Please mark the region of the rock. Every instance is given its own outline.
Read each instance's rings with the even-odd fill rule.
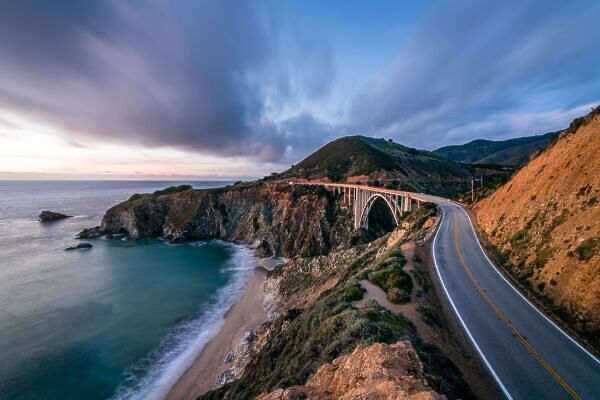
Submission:
[[[83,230],[78,234],[76,236],[77,239],[91,239],[99,237],[103,235],[103,233],[99,226],[98,226],[91,228],[87,228]]]
[[[92,244],[85,242],[84,242],[76,245],[65,248],[66,251],[76,250],[83,249],[89,249],[93,247]]]
[[[423,228],[426,229],[428,229],[432,227],[434,224],[434,220],[431,218],[430,218],[423,224]]]
[[[72,217],[72,216],[50,211],[45,210],[40,213],[39,218],[40,222],[51,222],[63,219]]]
[[[235,358],[235,353],[232,351],[231,351],[225,356],[224,361],[224,363],[231,363]]]
[[[276,390],[271,393],[262,394],[256,398],[262,400],[283,400],[306,399],[333,400],[367,399],[390,400],[402,399],[413,400],[441,400],[447,398],[435,392],[429,385],[422,365],[414,349],[409,341],[401,341],[390,345],[378,343],[365,348],[357,347],[353,353],[339,357],[332,362],[321,366],[309,379],[305,385]]]
[[[228,369],[221,373],[213,385],[213,389],[216,389],[221,387],[235,380],[236,376],[233,370],[234,369]]]
[[[273,254],[272,246],[271,245],[267,240],[263,239],[256,248],[255,253],[258,257],[262,257],[263,258],[272,256]]]

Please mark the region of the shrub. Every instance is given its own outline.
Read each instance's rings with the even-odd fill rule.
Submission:
[[[589,238],[582,242],[575,250],[577,254],[580,261],[587,261],[591,259],[595,255],[597,246],[599,241],[599,238]]]
[[[192,185],[180,185],[178,186],[171,186],[165,189],[155,191],[153,194],[156,196],[178,193],[192,189]]]
[[[555,251],[555,249],[551,247],[546,247],[539,251],[536,258],[534,262],[535,266],[539,268],[543,267],[550,258],[551,258]]]
[[[142,195],[137,193],[135,194],[134,194],[127,200],[130,201],[134,201],[142,198]]]
[[[353,301],[361,300],[363,297],[364,293],[366,290],[359,285],[355,284],[344,289],[344,295],[343,293],[344,300],[348,302]]]
[[[511,241],[513,244],[519,242],[520,242],[528,238],[529,234],[529,229],[528,227],[524,227],[524,228],[516,232],[514,236],[512,237]]]
[[[413,288],[413,284],[410,276],[401,269],[401,268],[405,261],[403,257],[392,257],[379,265],[379,269],[368,273],[368,280],[372,283],[378,286],[386,292],[388,300],[393,303],[400,304],[405,303],[410,300],[410,295]]]
[[[395,304],[404,304],[410,301],[410,292],[408,293],[396,287],[393,287],[388,290],[387,295],[387,299],[391,302]]]
[[[421,318],[427,325],[432,326],[441,326],[441,320],[438,314],[432,309],[428,307],[423,307],[418,310],[421,314]]]

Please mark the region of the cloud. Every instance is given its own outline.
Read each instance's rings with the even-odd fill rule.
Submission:
[[[264,161],[276,160],[284,156],[293,142],[296,152],[313,144],[295,137],[304,133],[285,129],[302,113],[301,107],[287,107],[287,118],[274,118],[265,93],[273,93],[278,104],[294,103],[299,98],[314,98],[327,94],[327,83],[319,75],[302,72],[331,68],[328,47],[304,42],[300,36],[288,35],[288,43],[299,49],[293,65],[285,61],[290,54],[274,40],[272,21],[276,19],[260,1],[181,1],[177,2],[145,1],[124,2],[116,0],[103,2],[41,1],[9,1],[0,6],[0,107],[49,122],[60,127],[70,135],[69,140],[84,143],[86,138],[138,144],[149,147],[168,147],[226,156],[253,155]]]
[[[600,5],[575,2],[467,2],[440,2],[431,10],[411,36],[390,68],[374,78],[352,101],[348,113],[347,130],[382,136],[389,136],[411,145],[431,148],[484,136],[491,137],[534,134],[530,125],[508,123],[513,115],[545,113],[552,119],[557,113],[568,119],[580,105],[600,100],[600,41]],[[547,126],[542,118],[537,118],[542,126]],[[566,124],[562,119],[554,129]],[[494,121],[504,121],[494,126]]]

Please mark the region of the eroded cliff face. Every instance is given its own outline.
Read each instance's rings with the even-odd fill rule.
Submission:
[[[400,341],[389,345],[378,343],[364,348],[358,347],[350,354],[342,356],[320,367],[316,373],[311,376],[305,385],[276,390],[270,393],[258,396],[256,400],[281,400],[304,399],[335,400],[368,399],[395,400],[399,399],[416,400],[441,400],[447,398],[433,390],[428,383],[428,378],[414,349],[409,341]]]
[[[573,323],[573,327],[595,340],[599,345],[600,320],[600,113],[598,109],[591,114],[575,123],[570,129],[562,134],[556,143],[527,164],[507,183],[474,207],[478,222],[492,243],[496,245],[513,274],[541,298],[551,301],[565,319]]]
[[[352,232],[350,210],[342,207],[335,199],[331,193],[320,187],[294,186],[287,184],[258,184],[210,190],[188,190],[178,193],[158,195],[135,195],[130,199],[108,210],[103,219],[99,230],[106,234],[126,233],[134,239],[150,237],[163,237],[173,242],[195,240],[220,239],[230,241],[244,241],[257,245],[257,254],[263,256],[314,256],[328,253],[331,249],[348,243],[348,239]]]

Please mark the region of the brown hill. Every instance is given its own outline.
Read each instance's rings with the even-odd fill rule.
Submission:
[[[475,205],[474,210],[479,224],[489,239],[497,248],[511,274],[519,280],[575,329],[591,339],[597,347],[600,342],[600,197],[600,106],[587,116],[575,120],[568,129],[561,134],[556,142],[529,162],[509,181],[489,196]]]

